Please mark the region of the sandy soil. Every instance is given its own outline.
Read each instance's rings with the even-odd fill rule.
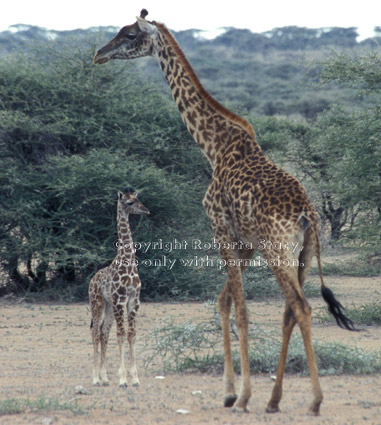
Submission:
[[[57,400],[61,403],[76,403],[85,413],[79,414],[68,409],[51,411],[44,409],[30,408],[20,414],[0,416],[0,425],[29,424],[129,424],[335,424],[339,425],[354,424],[381,424],[381,376],[344,376],[322,377],[321,382],[325,397],[319,418],[307,416],[306,411],[311,398],[309,377],[286,376],[280,413],[272,415],[263,413],[273,386],[270,376],[252,375],[253,395],[249,403],[250,414],[234,414],[222,407],[223,390],[221,376],[196,374],[170,374],[161,379],[156,379],[161,370],[145,370],[143,366],[145,355],[143,349],[148,333],[171,317],[179,323],[189,320],[204,320],[212,315],[209,305],[198,303],[168,304],[143,304],[138,319],[138,365],[141,381],[140,388],[119,389],[117,376],[118,354],[114,327],[110,340],[108,354],[109,387],[93,387],[91,383],[92,349],[89,329],[90,313],[87,304],[63,305],[41,305],[1,301],[0,307],[0,402],[6,399],[35,400],[41,397]],[[325,279],[344,305],[361,305],[381,299],[381,278],[331,277]],[[340,342],[368,350],[379,350],[381,346],[381,327],[364,327],[361,332],[343,331],[334,324],[323,324],[315,317],[313,324],[313,336],[317,339]],[[248,306],[252,322],[259,323],[264,327],[281,333],[282,300],[271,300],[263,302],[250,302]],[[315,312],[325,304],[320,298],[311,298],[310,302]],[[89,394],[74,394],[77,385],[83,386]],[[186,409],[188,414],[177,413],[178,409]]]

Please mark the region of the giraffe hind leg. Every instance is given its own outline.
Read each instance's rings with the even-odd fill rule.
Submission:
[[[102,297],[90,297],[91,311],[92,315],[91,324],[91,331],[94,354],[93,375],[93,385],[99,386],[101,381],[100,376],[100,357],[99,353],[100,335],[100,327],[101,327],[104,315],[104,301]]]
[[[106,368],[106,354],[109,335],[113,320],[112,307],[110,303],[106,302],[104,310],[104,318],[103,322],[100,327],[100,343],[101,347],[100,366],[100,380],[102,385],[105,386],[109,385]]]
[[[271,398],[267,406],[266,411],[268,413],[274,413],[280,411],[279,407],[279,403],[282,397],[282,387],[285,367],[286,363],[288,347],[292,332],[296,322],[295,318],[292,311],[291,307],[286,303],[285,312],[284,312],[282,329],[283,337],[281,350],[278,365],[276,377],[276,381],[272,393]]]
[[[239,337],[240,354],[241,376],[241,385],[239,395],[232,408],[234,412],[249,412],[247,405],[252,393],[251,389],[250,374],[250,365],[248,347],[248,318],[241,272],[239,267],[234,267],[234,283],[232,288],[233,298],[235,306],[235,316]]]
[[[292,332],[296,323],[296,320],[290,305],[286,302],[285,310],[283,318],[282,331],[283,337],[281,349],[277,371],[275,384],[273,389],[271,398],[267,406],[266,411],[268,413],[272,413],[279,412],[279,403],[282,397],[282,389],[284,373],[286,364],[288,347]],[[299,257],[298,278],[299,286],[302,288],[309,270],[311,261],[314,251],[314,246],[310,241],[309,234],[311,233],[308,229],[308,235],[306,231],[304,238],[304,245]]]
[[[282,382],[288,346],[293,327],[297,323],[301,331],[303,339],[312,385],[313,394],[314,398],[309,408],[309,412],[314,415],[318,415],[323,396],[319,381],[318,372],[314,350],[312,342],[311,327],[311,309],[301,290],[297,267],[289,267],[274,267],[274,272],[285,295],[286,299],[286,311],[284,316],[283,329],[283,342],[279,361],[277,378],[270,401],[267,408],[267,412],[274,412],[279,410],[279,403],[282,393]]]

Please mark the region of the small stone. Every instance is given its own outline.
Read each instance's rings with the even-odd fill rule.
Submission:
[[[178,409],[176,412],[176,413],[186,415],[190,413],[188,410],[184,409]]]
[[[155,379],[159,380],[163,380],[166,378],[163,376],[156,376]]]
[[[270,378],[272,381],[276,381],[276,376],[275,375],[271,375]]]
[[[49,425],[53,424],[54,420],[54,419],[49,417],[46,417],[42,420],[42,424],[45,425]]]
[[[89,394],[87,390],[82,386],[81,385],[77,385],[75,388],[75,394],[89,395],[87,394]]]
[[[200,390],[194,390],[196,391],[192,391],[192,395],[195,395],[202,394],[202,391]]]

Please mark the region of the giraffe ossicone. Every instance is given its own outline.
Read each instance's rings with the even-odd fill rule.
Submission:
[[[96,53],[93,63],[102,64],[112,59],[131,59],[150,55],[157,60],[163,72],[185,125],[209,161],[213,170],[213,176],[203,201],[214,231],[215,240],[223,246],[230,246],[239,241],[252,244],[253,248],[220,249],[220,255],[227,265],[227,281],[217,301],[222,324],[224,347],[224,376],[225,406],[233,406],[234,411],[246,411],[251,392],[248,344],[248,320],[242,276],[246,268],[245,262],[234,261],[252,259],[260,240],[273,242],[262,254],[271,267],[285,296],[286,304],[283,322],[283,340],[274,388],[266,412],[279,411],[288,344],[295,324],[299,325],[303,337],[312,384],[313,399],[308,411],[317,416],[323,398],[311,336],[311,310],[302,290],[313,256],[317,257],[323,296],[341,326],[353,330],[353,323],[339,311],[340,305],[324,284],[321,270],[317,215],[301,183],[270,160],[258,144],[253,128],[246,120],[230,111],[213,98],[204,88],[174,37],[164,24],[146,20],[147,14],[145,10],[134,24],[123,27],[116,36]],[[236,320],[239,336],[242,383],[240,391],[236,394],[234,380],[235,376],[232,360],[229,319],[233,301],[235,305]],[[303,250],[279,249],[273,247],[303,246]],[[272,263],[271,259],[279,256],[280,261]]]
[[[117,218],[118,239],[117,254],[110,265],[98,271],[91,280],[89,286],[89,297],[91,312],[91,330],[94,353],[93,385],[109,385],[105,364],[107,345],[112,324],[115,318],[117,329],[117,339],[120,357],[119,376],[119,384],[122,388],[127,386],[127,374],[125,366],[125,355],[126,337],[129,344],[129,356],[130,366],[129,370],[133,385],[139,385],[139,381],[135,358],[134,346],[136,337],[135,320],[140,304],[140,297],[141,283],[138,273],[134,247],[129,222],[129,214],[149,214],[149,210],[143,205],[137,197],[137,193],[130,187],[126,187],[123,191],[118,191]],[[128,324],[128,331],[126,331],[126,317]],[[99,354],[99,344],[101,349]]]

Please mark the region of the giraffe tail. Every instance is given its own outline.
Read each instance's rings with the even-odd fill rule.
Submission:
[[[340,302],[336,298],[333,293],[331,289],[326,286],[323,279],[322,269],[320,255],[320,243],[318,235],[317,228],[315,229],[316,239],[316,254],[318,266],[319,273],[321,282],[321,293],[324,300],[328,306],[328,311],[333,315],[339,327],[352,331],[357,331],[351,319],[348,318],[343,312],[344,308]]]

